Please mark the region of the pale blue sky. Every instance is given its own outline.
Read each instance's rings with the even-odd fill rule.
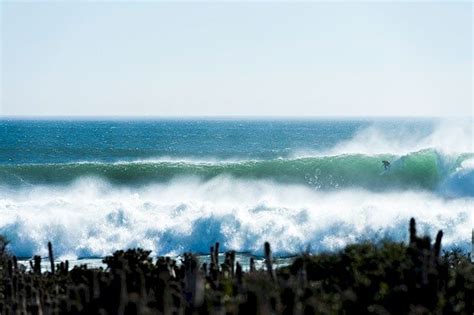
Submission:
[[[1,115],[102,115],[207,116],[211,115],[334,116],[465,116],[473,114],[472,95],[472,24],[473,10],[471,2],[455,3],[374,3],[335,2],[329,3],[248,3],[80,2],[1,2]]]

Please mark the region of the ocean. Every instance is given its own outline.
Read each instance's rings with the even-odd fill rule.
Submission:
[[[10,240],[10,250],[20,257],[30,257],[35,254],[47,255],[47,241],[53,242],[57,257],[70,259],[103,257],[118,249],[141,247],[152,250],[154,255],[178,255],[187,251],[206,253],[214,242],[219,241],[222,250],[233,249],[239,252],[261,255],[264,241],[269,241],[276,255],[285,256],[308,250],[315,252],[336,250],[351,242],[388,239],[407,241],[409,219],[415,216],[419,231],[434,236],[438,229],[444,229],[444,246],[469,250],[474,219],[474,176],[473,119],[442,120],[438,119],[234,119],[35,119],[26,120],[5,118],[0,121],[0,232]],[[384,169],[382,160],[390,161],[390,168]]]

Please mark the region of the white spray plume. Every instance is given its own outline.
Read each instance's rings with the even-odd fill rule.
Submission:
[[[346,154],[391,154],[402,155],[426,149],[434,149],[445,154],[449,154],[470,153],[474,152],[474,120],[469,118],[456,120],[443,120],[435,122],[430,133],[425,132],[427,131],[421,129],[417,130],[412,127],[396,126],[387,131],[387,125],[383,123],[376,123],[356,133],[351,139],[339,143],[325,154],[335,155]]]

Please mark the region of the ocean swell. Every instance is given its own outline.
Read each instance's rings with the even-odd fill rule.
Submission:
[[[56,164],[34,164],[4,165],[0,166],[0,185],[9,186],[51,185],[68,184],[85,177],[97,177],[116,185],[124,185],[141,186],[153,183],[164,183],[180,177],[196,177],[205,181],[221,176],[229,176],[244,180],[267,180],[287,184],[299,184],[322,190],[327,190],[356,187],[376,191],[418,189],[434,191],[444,191],[456,195],[472,195],[471,190],[456,191],[456,185],[448,184],[454,176],[457,182],[473,182],[473,172],[463,171],[465,162],[472,158],[474,154],[470,153],[447,155],[431,149],[427,149],[401,156],[390,154],[367,155],[361,154],[348,154],[288,159],[218,162],[168,161],[140,161],[109,163],[97,163],[91,162]],[[381,160],[391,160],[391,167],[386,171],[382,166]],[[450,189],[440,190],[440,185],[448,185]],[[470,185],[459,185],[459,189],[464,189]]]

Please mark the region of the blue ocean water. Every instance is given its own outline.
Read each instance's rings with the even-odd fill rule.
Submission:
[[[11,240],[11,248],[19,255],[27,256],[43,251],[47,241],[52,240],[60,255],[78,257],[104,256],[119,248],[143,246],[159,254],[175,254],[187,250],[206,252],[212,242],[219,241],[227,248],[258,253],[264,241],[271,240],[276,251],[283,254],[297,252],[309,245],[315,250],[334,249],[356,240],[388,237],[404,240],[408,219],[413,215],[428,232],[441,228],[446,230],[446,244],[467,247],[471,229],[474,225],[474,158],[471,120],[444,121],[429,119],[334,119],[312,120],[283,119],[247,120],[225,119],[180,119],[34,120],[4,119],[0,122],[0,232]],[[390,160],[391,168],[384,170],[381,160]]]
[[[294,157],[298,152],[306,150],[323,151],[331,148],[341,141],[349,140],[356,132],[373,124],[373,120],[209,120],[20,120],[0,120],[0,142],[2,150],[0,157],[0,164],[36,164],[55,163],[135,161],[141,159],[165,158],[207,160],[266,160]],[[401,120],[387,120],[382,123],[386,133],[396,137],[402,123],[407,132],[413,131],[427,135],[432,131],[433,122],[428,120],[405,121]]]

